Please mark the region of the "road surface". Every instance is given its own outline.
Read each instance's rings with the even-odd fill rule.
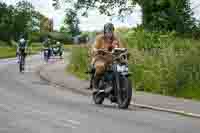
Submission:
[[[26,73],[22,74],[18,73],[18,67],[16,64],[16,60],[12,59],[6,60],[0,60],[0,133],[129,133],[194,133],[199,133],[200,127],[200,119],[191,118],[173,114],[148,110],[131,108],[127,110],[121,110],[108,102],[101,106],[94,105],[90,97],[79,95],[67,90],[67,88],[64,90],[60,88],[54,87],[39,78],[35,71],[42,63],[40,56],[34,56],[28,60]]]

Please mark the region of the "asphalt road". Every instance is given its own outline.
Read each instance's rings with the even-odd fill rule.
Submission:
[[[168,113],[141,109],[132,107],[128,110],[120,110],[115,106],[106,101],[105,105],[100,106],[94,105],[90,97],[75,94],[67,90],[67,88],[64,90],[50,85],[46,82],[40,79],[38,75],[35,73],[35,69],[42,64],[40,56],[35,56],[27,62],[27,71],[23,74],[18,73],[18,67],[15,60],[0,60],[0,133],[72,133],[129,133],[181,133],[199,133],[200,127],[200,120],[196,119]]]

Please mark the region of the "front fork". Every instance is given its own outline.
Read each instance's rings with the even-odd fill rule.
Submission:
[[[117,88],[120,88],[119,79],[119,73],[118,72],[114,72],[114,78],[113,83],[114,97],[117,97],[118,95],[118,91],[119,89]]]

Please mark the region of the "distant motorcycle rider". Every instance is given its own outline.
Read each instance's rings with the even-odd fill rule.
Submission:
[[[46,37],[43,42],[43,49],[51,48],[51,47],[50,44],[51,46],[51,41],[49,37]]]
[[[43,44],[43,50],[48,50],[48,58],[51,54],[51,41],[49,37],[48,35],[48,37],[44,39]]]
[[[27,40],[26,40],[24,35],[21,35],[19,40],[17,44],[17,53],[16,54],[18,57],[19,59],[19,56],[20,54],[25,57],[26,57],[26,53],[27,47],[28,43],[27,45]],[[19,61],[20,60],[18,60],[18,61]]]

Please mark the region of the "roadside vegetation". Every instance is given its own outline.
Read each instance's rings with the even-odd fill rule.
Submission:
[[[127,31],[120,31],[120,35],[124,42],[128,44],[128,48],[131,55],[129,62],[129,68],[133,75],[131,79],[134,84],[134,87],[139,91],[144,91],[158,94],[167,95],[192,99],[200,100],[200,50],[200,40],[178,36],[175,32],[166,33],[156,32],[148,32],[140,28],[135,29],[130,29]],[[89,47],[73,47],[70,60],[71,60],[68,70],[73,73],[77,76],[82,79],[88,79],[88,77],[85,73],[88,67],[89,62],[88,53]]]
[[[0,47],[0,59],[5,58],[15,57],[16,55],[16,48],[14,47],[2,46],[4,47]],[[1,42],[0,42],[1,44],[3,43]]]

